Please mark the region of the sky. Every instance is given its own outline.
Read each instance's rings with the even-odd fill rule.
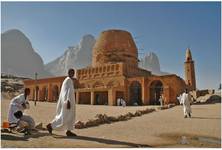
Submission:
[[[18,29],[24,33],[30,40],[35,51],[40,54],[45,64],[55,59],[63,54],[67,47],[77,45],[84,34],[91,34],[97,38],[102,31],[109,29],[120,29],[129,31],[133,36],[139,51],[139,58],[143,57],[147,52],[155,52],[159,58],[161,70],[167,72],[176,74],[184,78],[184,71],[185,51],[188,46],[191,50],[192,56],[195,62],[195,67],[197,87],[199,89],[212,88],[217,89],[221,80],[221,9],[220,2],[1,2],[1,33],[11,29]]]

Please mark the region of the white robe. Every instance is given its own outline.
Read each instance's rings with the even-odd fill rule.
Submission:
[[[122,99],[120,101],[121,106],[125,107],[126,106],[126,102]]]
[[[73,81],[70,77],[66,77],[66,78],[63,82],[61,89],[60,96],[59,94],[59,99],[57,103],[56,115],[52,122],[51,123],[53,129],[60,130],[73,130],[74,123],[75,119],[75,103],[74,90]],[[70,102],[70,109],[67,109],[67,105],[68,99]]]
[[[9,105],[8,120],[9,124],[18,124],[16,123],[20,120],[18,119],[14,116],[14,114],[15,112],[20,111],[24,112],[25,108],[21,105],[24,103],[25,103],[27,108],[29,108],[28,98],[25,99],[25,98],[24,94],[21,94],[17,96],[12,99]]]
[[[183,104],[184,115],[189,115],[190,112],[191,114],[191,107],[190,102],[191,104],[191,98],[190,94],[186,93],[183,93],[181,97],[181,104]]]
[[[121,104],[121,99],[119,97],[117,100],[117,106],[120,106]]]

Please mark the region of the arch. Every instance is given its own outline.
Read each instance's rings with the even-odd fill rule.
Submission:
[[[35,98],[35,88],[33,88],[32,91],[33,91],[32,94],[32,99],[34,102]]]
[[[130,94],[130,103],[131,105],[135,105],[136,102],[138,105],[142,105],[142,87],[140,83],[141,82],[135,81],[133,81],[130,85],[130,90],[129,88]]]
[[[108,105],[108,91],[97,91],[93,94],[95,94],[94,97],[95,102],[93,103],[96,105]]]
[[[40,93],[39,86],[36,86],[35,97],[38,102],[39,100],[39,98],[40,94],[38,93]]]
[[[42,89],[42,101],[47,101],[48,99],[48,89],[45,85]]]
[[[59,97],[59,90],[58,85],[54,85],[52,89],[52,93],[53,101],[57,101]]]
[[[161,95],[162,95],[164,91],[163,90],[163,83],[159,80],[156,80],[152,81],[149,88],[151,89],[149,89],[150,91],[150,104],[153,105],[160,105],[159,99]]]

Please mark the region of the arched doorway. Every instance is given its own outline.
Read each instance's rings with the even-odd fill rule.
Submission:
[[[142,105],[142,100],[141,96],[142,98],[141,88],[141,84],[137,81],[133,81],[130,86],[130,104],[133,105]]]
[[[34,100],[39,101],[39,86],[36,86],[34,92],[35,93],[34,96]]]
[[[34,102],[35,98],[35,88],[33,88],[32,99]]]
[[[52,91],[52,93],[53,101],[57,101],[59,97],[59,89],[57,85],[54,85]]]
[[[161,94],[163,94],[163,85],[161,81],[157,80],[153,81],[150,85],[150,104],[153,105],[160,105],[159,99]]]
[[[91,98],[91,93],[89,92],[79,92],[79,104],[90,104],[91,100],[90,102]]]
[[[47,101],[48,97],[48,89],[45,85],[45,88],[44,86],[42,90],[43,94],[42,92],[42,97],[43,99],[41,100],[46,101]]]
[[[97,105],[108,105],[108,91],[96,91],[95,94],[95,98],[94,96],[95,102],[94,104]]]

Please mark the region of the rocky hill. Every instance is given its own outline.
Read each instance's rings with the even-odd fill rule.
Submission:
[[[93,36],[88,34],[83,36],[79,44],[75,46],[68,47],[68,48],[64,53],[63,55],[45,65],[45,70],[49,71],[52,74],[56,76],[59,76],[66,75],[69,68],[73,68],[78,69],[86,67],[91,65],[92,59],[92,49],[94,45],[96,40],[95,39]]]
[[[24,77],[33,78],[36,71],[37,73],[38,71],[38,76],[39,78],[51,76],[52,75],[45,70],[44,69],[44,64],[42,59],[40,55],[34,50],[30,41],[26,35],[19,30],[15,29],[13,29],[5,32],[1,34],[1,72],[7,74],[12,74],[16,76],[20,76]]]

